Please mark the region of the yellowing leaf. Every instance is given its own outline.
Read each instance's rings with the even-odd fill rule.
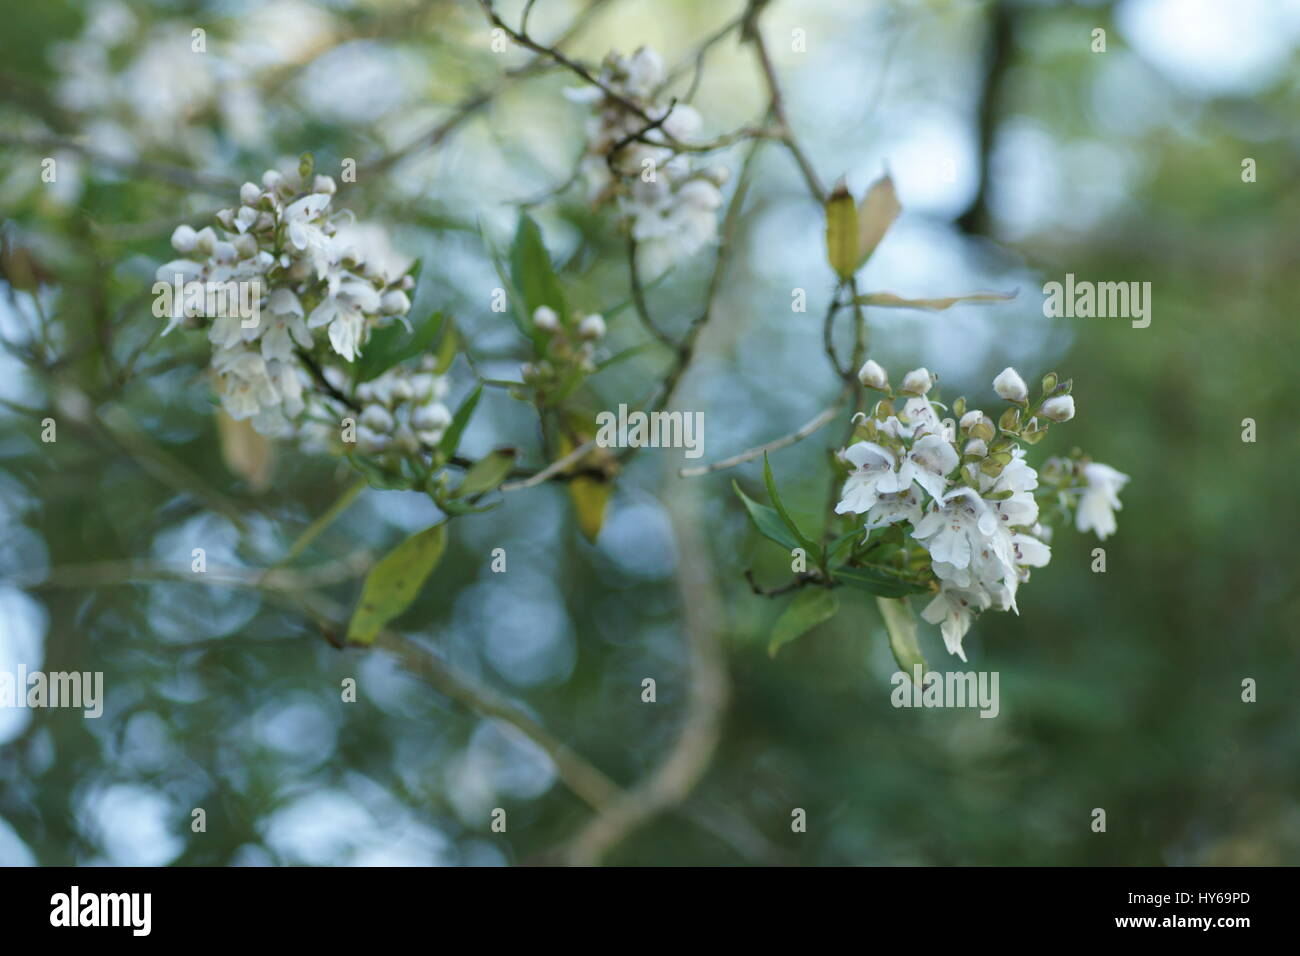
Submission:
[[[859,263],[857,210],[852,197],[841,182],[827,199],[825,207],[826,221],[826,239],[828,262],[840,278],[844,280],[851,278]]]
[[[988,303],[1013,299],[1017,292],[1008,293],[990,292],[981,292],[960,296],[933,298],[904,298],[889,292],[870,293],[856,297],[854,301],[860,305],[894,308],[908,308],[934,310],[945,310],[958,303]]]
[[[409,607],[440,560],[445,547],[446,524],[440,523],[409,537],[392,550],[371,569],[364,583],[360,599],[349,624],[347,637],[351,643],[372,644],[382,628]]]
[[[856,270],[867,261],[902,210],[891,177],[887,174],[872,184],[857,210],[858,229]]]
[[[587,539],[591,542],[595,542],[602,527],[612,490],[611,483],[588,477],[579,477],[569,481],[569,493],[574,506],[580,528]]]
[[[877,604],[888,632],[891,650],[901,670],[907,674],[910,679],[915,679],[914,667],[920,665],[922,675],[926,669],[926,662],[920,650],[917,638],[917,619],[906,596],[898,599],[877,597]]]
[[[269,438],[257,432],[248,420],[240,421],[234,420],[222,409],[217,410],[217,419],[220,444],[223,459],[232,473],[244,479],[255,493],[261,493],[269,487],[274,455],[274,448]]]

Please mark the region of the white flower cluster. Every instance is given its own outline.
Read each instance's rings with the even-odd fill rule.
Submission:
[[[338,227],[329,211],[336,184],[329,176],[315,176],[305,193],[298,176],[270,169],[259,184],[245,183],[240,189],[240,206],[217,213],[219,228],[179,226],[172,235],[171,244],[183,256],[157,269],[158,283],[201,287],[203,307],[173,305],[165,334],[181,323],[209,322],[206,333],[214,348],[211,364],[226,411],[235,419],[251,419],[255,428],[266,434],[285,434],[311,401],[327,405],[318,411],[337,422],[339,409],[304,387],[324,379],[336,405],[349,378],[345,365],[357,359],[373,330],[403,318],[412,306],[406,292],[414,285],[410,276],[393,277],[380,256],[368,256],[354,240],[358,232]],[[423,384],[409,387],[412,394],[433,395]],[[235,302],[253,306],[252,310],[229,308]],[[372,394],[392,393],[370,383]],[[314,333],[324,329],[328,345]],[[213,313],[213,301],[227,305]],[[416,429],[430,434],[436,425]]]
[[[692,255],[716,238],[722,198],[719,189],[729,176],[728,168],[718,165],[695,168],[690,156],[671,145],[689,140],[701,127],[700,113],[686,103],[664,104],[654,99],[668,77],[662,59],[654,50],[643,46],[628,58],[612,52],[605,59],[599,79],[624,102],[611,98],[595,87],[567,91],[571,99],[594,104],[595,113],[588,123],[588,147],[582,165],[591,202],[597,205],[615,197],[638,245],[642,268],[653,277]],[[629,103],[641,110],[642,116],[626,108]],[[646,116],[657,126],[649,131]]]
[[[1013,369],[1005,369],[993,383],[997,394],[1012,404],[996,421],[978,409],[966,410],[964,398],[953,404],[957,420],[940,418],[937,404],[928,397],[935,379],[924,367],[906,374],[899,392],[906,397],[901,411],[883,399],[857,429],[860,439],[839,454],[850,470],[836,512],[865,516],[863,529],[869,532],[903,522],[911,540],[928,554],[928,565],[937,582],[937,593],[921,614],[928,622],[939,625],[948,651],[966,660],[961,643],[978,611],[1017,610],[1016,593],[1033,568],[1048,564],[1052,528],[1040,518],[1040,503],[1034,492],[1053,495],[1052,504],[1064,510],[1081,493],[1076,514],[1077,528],[1095,531],[1102,539],[1114,530],[1119,491],[1128,478],[1104,464],[1051,461],[1045,467],[1053,479],[1040,490],[1040,475],[1028,462],[1021,441],[1036,445],[1052,422],[1067,421],[1075,412],[1069,382],[1060,383],[1054,374],[1044,378],[1042,398],[1031,407],[1027,385]],[[858,373],[863,385],[892,394],[885,371],[871,360]]]
[[[392,452],[410,454],[437,444],[452,419],[452,413],[442,401],[447,391],[447,379],[433,373],[433,357],[425,357],[419,372],[409,373],[399,367],[391,369],[372,381],[358,385],[355,395],[361,406],[356,435],[357,449],[368,454],[381,454]]]
[[[554,386],[566,380],[575,368],[589,374],[596,370],[594,359],[596,343],[606,335],[606,324],[602,315],[595,313],[585,315],[572,326],[565,325],[555,311],[547,306],[540,306],[534,311],[533,324],[545,337],[541,353],[544,357],[540,361],[524,363],[519,371],[525,383],[542,388]]]

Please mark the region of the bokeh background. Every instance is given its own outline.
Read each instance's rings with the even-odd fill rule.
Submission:
[[[782,602],[752,595],[741,573],[778,584],[789,557],[753,533],[729,487],[762,488],[756,468],[679,480],[680,451],[644,451],[619,478],[597,543],[581,536],[562,485],[513,494],[494,512],[454,521],[448,555],[398,629],[536,721],[624,787],[646,779],[691,727],[694,602],[711,606],[728,686],[717,743],[689,797],[619,839],[606,860],[626,864],[1280,864],[1300,862],[1297,528],[1297,265],[1300,4],[1290,0],[1121,0],[1117,2],[776,0],[760,20],[785,87],[791,124],[826,183],[844,175],[855,193],[888,168],[906,210],[862,275],[863,287],[913,295],[1019,288],[1008,305],[872,313],[870,353],[896,376],[920,364],[940,373],[946,394],[987,399],[1001,367],[1073,376],[1079,416],[1037,449],[1062,455],[1076,445],[1131,476],[1103,575],[1090,572],[1093,538],[1058,533],[1052,563],[1020,592],[1020,615],[986,615],[966,639],[971,669],[999,671],[1002,712],[894,710],[889,699],[894,663],[870,595],[845,595],[839,616],[770,658],[766,643]],[[314,620],[248,583],[354,480],[338,462],[279,445],[268,482],[238,474],[217,428],[199,333],[158,338],[147,292],[173,227],[232,203],[238,183],[309,149],[323,171],[356,157],[360,173],[338,198],[423,263],[415,310],[453,313],[491,373],[511,376],[523,352],[513,324],[487,307],[497,280],[479,234],[508,238],[520,206],[566,181],[582,149],[584,113],[563,96],[574,78],[554,70],[512,81],[436,145],[369,172],[529,56],[493,53],[483,12],[473,2],[1,1],[0,196],[5,278],[0,295],[0,669],[102,670],[108,694],[102,719],[62,710],[0,710],[0,864],[516,864],[554,860],[593,817],[542,748],[513,728],[431,687],[388,652],[334,649]],[[762,150],[719,301],[675,406],[705,412],[705,462],[789,432],[828,405],[838,388],[821,352],[820,319],[834,281],[824,259],[822,217],[785,152]],[[581,21],[567,48],[586,62],[648,42],[674,64],[743,9],[741,2],[542,0],[529,31],[550,39]],[[297,563],[340,608],[352,604],[361,580],[352,565],[438,518],[434,504],[415,493],[366,491]],[[532,208],[579,307],[607,311],[628,296],[618,228],[573,189]],[[695,101],[712,136],[760,118],[765,99],[751,51],[731,37],[711,49]],[[1043,318],[1040,287],[1065,276],[1153,284],[1153,322]],[[825,457],[839,423],[772,459],[793,510],[811,524],[826,499]],[[702,254],[650,290],[651,307],[674,335],[696,314],[713,257]],[[466,440],[472,453],[506,442],[538,447],[529,407],[492,391]],[[639,401],[663,367],[651,352],[592,380],[607,407]],[[176,575],[196,546],[235,584]],[[964,669],[927,625],[921,643],[933,667]],[[611,349],[644,340],[627,310],[611,318]],[[463,359],[453,368],[454,398],[471,386]],[[39,440],[45,413],[60,421],[57,443]],[[190,53],[190,30],[207,30],[207,54]],[[808,313],[790,312],[793,288],[808,290]],[[508,550],[508,573],[490,572],[494,547]],[[807,810],[807,833],[790,832],[791,809]],[[358,680],[358,702],[339,701],[345,677]],[[58,182],[41,182],[44,157],[58,160]],[[495,807],[508,810],[507,833],[489,829]],[[206,809],[207,833],[190,832],[194,807]],[[657,680],[658,702],[641,702],[643,678]],[[1258,682],[1258,702],[1241,702],[1242,679]],[[1107,810],[1106,834],[1089,829],[1096,807]],[[1257,442],[1242,442],[1242,419],[1257,422]],[[739,148],[716,157],[736,170]]]

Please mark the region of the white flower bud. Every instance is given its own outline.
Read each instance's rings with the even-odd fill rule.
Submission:
[[[606,322],[600,314],[593,313],[585,317],[579,325],[579,335],[584,338],[593,340],[602,338],[606,333]]]
[[[218,240],[215,231],[210,227],[205,227],[196,232],[195,243],[195,249],[200,252],[210,254],[213,250]]]
[[[235,213],[233,209],[227,208],[218,211],[215,215],[216,220],[227,230],[232,231],[235,229]]]
[[[863,386],[883,391],[887,391],[889,387],[888,376],[884,369],[874,360],[867,360],[858,373],[858,379]]]
[[[391,413],[381,405],[372,404],[366,406],[360,417],[359,424],[375,433],[387,434],[392,431],[395,423]]]
[[[335,193],[337,188],[335,182],[332,177],[322,175],[318,175],[314,178],[313,187],[313,192],[330,195]]]
[[[549,333],[553,333],[559,330],[560,325],[558,317],[554,310],[546,306],[539,306],[535,311],[533,317],[534,326],[540,330]]]
[[[255,257],[259,251],[257,242],[254,237],[248,234],[244,234],[237,237],[233,240],[233,244],[238,254],[240,259],[249,259]]]
[[[984,440],[976,438],[969,441],[964,448],[964,454],[982,457],[986,456],[988,452],[987,445]]]
[[[260,232],[271,231],[275,226],[275,219],[269,212],[261,211],[253,226],[253,231]]]
[[[926,395],[932,386],[933,382],[931,374],[926,368],[922,367],[907,373],[904,378],[901,389],[904,392],[915,395]]]
[[[242,204],[249,206],[255,205],[262,194],[262,189],[256,184],[249,182],[245,182],[240,189],[240,199]]]
[[[412,427],[421,432],[439,431],[446,428],[452,420],[452,415],[446,407],[440,403],[421,405],[412,413],[411,420]]]
[[[993,386],[995,391],[1000,397],[1009,401],[1018,402],[1025,401],[1028,394],[1027,386],[1019,374],[1011,367],[1007,367],[994,379]]]
[[[383,295],[380,301],[380,313],[387,315],[403,315],[410,311],[411,305],[410,300],[405,293],[399,290],[390,290]]]
[[[280,187],[284,183],[284,178],[282,174],[275,170],[267,170],[262,177],[262,183],[266,190],[273,191]]]
[[[1065,422],[1071,420],[1075,414],[1075,404],[1072,395],[1066,394],[1053,397],[1044,402],[1041,408],[1041,415],[1055,422]]]
[[[236,247],[232,242],[221,240],[215,243],[212,251],[212,255],[215,260],[220,263],[232,263],[238,260],[239,256]]]
[[[399,282],[399,287],[404,291],[409,291],[413,289],[415,285],[415,278],[409,274],[402,276]]]
[[[984,413],[980,410],[972,409],[962,416],[959,422],[960,429],[969,429],[985,418]]]
[[[190,253],[196,248],[197,233],[192,227],[186,224],[181,224],[176,228],[171,237],[171,243],[174,249],[181,253]]]

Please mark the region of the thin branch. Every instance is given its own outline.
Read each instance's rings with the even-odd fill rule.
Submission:
[[[729,458],[708,465],[679,469],[678,476],[684,478],[701,476],[728,469],[758,458],[768,453],[794,444],[812,435],[835,418],[839,413],[840,407],[849,396],[850,390],[846,388],[839,395],[834,403],[794,432],[747,450]]]

